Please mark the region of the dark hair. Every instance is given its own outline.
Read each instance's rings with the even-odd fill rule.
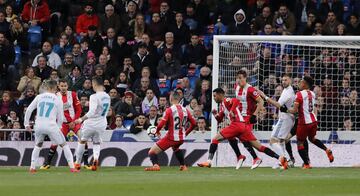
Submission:
[[[221,88],[217,88],[213,90],[214,93],[221,94],[225,94],[225,91]]]
[[[48,61],[48,60],[47,56],[43,55],[39,55],[41,56],[38,56],[36,60],[38,64],[40,58],[45,58],[46,61]]]
[[[53,80],[50,80],[46,82],[46,86],[50,89],[56,89],[57,87],[57,81]]]
[[[307,84],[309,88],[313,88],[312,87],[314,83],[313,78],[309,76],[304,76],[303,79]]]
[[[247,72],[244,70],[239,70],[237,73],[237,75],[244,75],[242,76],[246,78],[247,76]]]
[[[93,77],[92,80],[94,82],[98,85],[103,85],[104,82],[102,78],[100,77]]]
[[[283,77],[287,77],[291,78],[291,75],[287,73],[286,73],[281,76]]]
[[[198,120],[205,120],[206,122],[206,118],[203,116],[201,116],[196,119]]]
[[[61,83],[67,83],[68,84],[67,80],[63,79],[59,79],[58,83],[60,84]]]
[[[174,91],[172,95],[172,98],[176,100],[180,100],[180,94],[176,91]]]

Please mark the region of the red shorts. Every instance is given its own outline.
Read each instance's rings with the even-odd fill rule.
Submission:
[[[255,136],[253,134],[251,130],[252,130],[252,125],[244,123],[238,122],[231,122],[230,125],[224,128],[220,131],[220,134],[226,139],[232,139],[235,137],[239,138],[241,142],[253,141],[257,140]]]
[[[165,151],[169,148],[172,147],[173,150],[177,150],[183,143],[183,141],[174,141],[167,138],[169,137],[165,137],[156,142],[157,146],[163,150],[164,151]]]
[[[298,142],[299,141],[305,141],[308,136],[311,141],[314,137],[315,138],[317,130],[317,122],[313,122],[315,123],[307,124],[301,124],[303,125],[298,124],[297,127],[296,134]]]
[[[69,125],[67,123],[63,123],[62,126],[61,130],[64,136],[66,137],[70,130]],[[75,124],[75,126],[73,130],[72,130],[76,135],[77,133],[80,129],[81,128],[81,124]]]

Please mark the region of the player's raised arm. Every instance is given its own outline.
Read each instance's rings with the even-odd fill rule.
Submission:
[[[36,96],[36,97],[31,103],[26,110],[26,111],[24,119],[24,125],[26,129],[29,129],[30,128],[30,124],[29,121],[31,116],[33,112],[37,107],[38,101],[38,96]]]
[[[189,111],[186,109],[187,111],[188,121],[190,122],[190,126],[189,127],[186,131],[186,135],[185,133],[186,136],[193,131],[193,130],[196,126],[196,122],[195,120]]]
[[[265,94],[263,91],[259,90],[257,90],[260,96],[264,99],[270,104],[276,107],[276,108],[280,108],[286,101],[283,102],[283,104],[281,104],[278,102],[272,99],[266,95]],[[280,99],[279,100],[280,102]]]

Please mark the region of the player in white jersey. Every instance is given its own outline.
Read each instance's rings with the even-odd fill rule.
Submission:
[[[96,93],[90,96],[89,107],[89,111],[82,117],[76,120],[75,121],[76,125],[83,122],[80,132],[81,138],[78,144],[76,151],[76,159],[75,167],[80,170],[80,167],[85,147],[86,142],[92,139],[93,145],[93,158],[94,160],[92,166],[92,170],[96,172],[98,165],[98,161],[100,153],[101,134],[106,130],[107,125],[107,121],[106,117],[109,110],[110,104],[110,96],[104,91],[103,80],[97,77],[92,79],[92,84],[93,88]]]
[[[272,131],[270,142],[271,147],[275,150],[275,152],[281,156],[285,156],[285,140],[289,134],[294,125],[294,114],[286,113],[279,111],[279,119]],[[264,98],[269,104],[273,105],[279,109],[281,106],[286,105],[287,109],[291,107],[295,99],[295,93],[291,84],[291,77],[285,73],[282,78],[282,84],[283,88],[284,88],[278,101],[272,99],[265,95],[262,91],[258,90],[260,96]]]
[[[43,94],[37,96],[28,107],[25,114],[24,125],[27,131],[31,131],[31,128],[29,122],[30,117],[33,111],[37,109],[36,119],[34,127],[35,137],[35,146],[32,153],[31,160],[30,173],[36,173],[36,165],[43,142],[46,135],[49,137],[52,142],[62,147],[64,151],[65,158],[66,158],[70,168],[70,172],[79,172],[74,168],[73,155],[69,147],[66,143],[65,139],[60,129],[62,125],[63,121],[63,104],[61,100],[55,95],[57,88],[57,81],[49,81],[44,85],[46,88],[46,92],[42,93]]]

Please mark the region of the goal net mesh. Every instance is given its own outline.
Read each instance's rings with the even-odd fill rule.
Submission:
[[[341,41],[341,37],[336,41],[296,41],[292,40],[274,41],[269,41],[219,40],[219,56],[218,66],[214,66],[218,71],[218,87],[224,88],[227,97],[234,97],[234,89],[236,82],[236,72],[242,69],[246,70],[248,74],[248,82],[252,85],[262,90],[268,96],[276,100],[278,100],[282,91],[281,80],[281,76],[286,73],[291,75],[293,79],[293,86],[296,91],[298,84],[302,76],[309,75],[315,79],[314,91],[316,95],[316,110],[318,111],[319,131],[352,131],[359,130],[360,126],[360,108],[358,104],[358,93],[360,89],[360,41]],[[265,131],[271,131],[278,119],[278,109],[266,103],[264,109],[259,116],[258,124],[254,128],[254,130]]]

